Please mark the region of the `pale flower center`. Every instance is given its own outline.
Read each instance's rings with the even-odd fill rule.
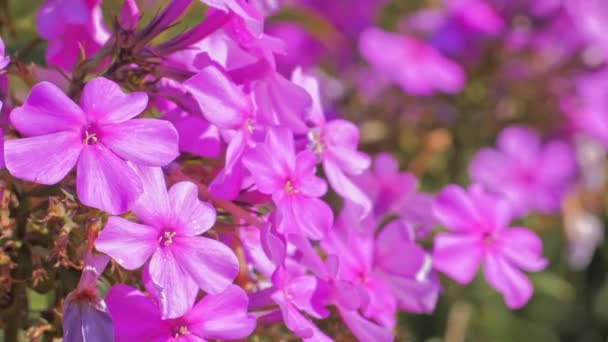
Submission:
[[[190,332],[187,326],[183,325],[179,326],[172,329],[172,337],[174,338],[178,338],[182,336],[190,334]]]
[[[98,142],[98,138],[96,133],[92,133],[87,130],[85,130],[85,135],[83,141],[84,144],[87,145],[93,145],[97,143]]]
[[[291,180],[287,180],[284,187],[285,191],[289,196],[298,192],[298,189],[295,188]]]
[[[166,247],[172,244],[173,243],[173,239],[176,234],[176,232],[175,231],[171,231],[165,230],[159,235],[158,240],[158,241],[161,246],[162,247]]]

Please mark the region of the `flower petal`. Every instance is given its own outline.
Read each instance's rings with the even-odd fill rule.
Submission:
[[[501,293],[507,306],[512,309],[516,309],[522,307],[528,302],[532,295],[533,289],[531,282],[524,274],[502,257],[494,253],[489,253],[485,255],[483,265],[483,272],[488,284]]]
[[[10,140],[5,141],[4,156],[7,168],[12,175],[18,178],[41,184],[51,185],[57,183],[63,179],[75,166],[82,149],[82,145],[78,136],[72,132],[59,132],[51,134],[34,137]]]
[[[117,83],[102,77],[97,77],[87,82],[83,90],[80,103],[88,118],[92,122],[97,122],[102,124],[109,123],[118,123],[126,121],[133,118],[141,113],[146,109],[148,102],[148,97],[146,93],[142,92],[137,92],[125,94]]]
[[[132,165],[131,166],[136,172],[138,177],[141,179],[144,190],[130,209],[143,222],[158,227],[165,223],[171,223],[164,221],[169,221],[172,216],[172,212],[170,208],[169,197],[167,191],[164,172],[161,167],[151,167]]]
[[[289,198],[289,210],[299,231],[310,239],[317,240],[322,239],[331,228],[333,224],[333,213],[328,204],[319,199],[303,196],[296,195]]]
[[[174,217],[180,222],[180,228],[176,227],[180,234],[189,235],[198,235],[203,233],[212,227],[215,222],[216,217],[216,213],[213,207],[207,203],[201,202],[198,197],[198,188],[194,183],[185,181],[174,184],[169,191],[169,200]]]
[[[474,231],[480,229],[479,222],[479,217],[477,209],[467,193],[461,188],[455,185],[448,185],[439,193],[433,205],[433,212],[439,221],[448,229],[454,231]]]
[[[226,245],[218,241],[204,237],[179,237],[175,237],[173,249],[178,262],[191,279],[203,290],[208,293],[214,294],[224,291],[232,282],[238,273],[239,267],[239,262],[233,251]]]
[[[78,162],[77,173],[77,190],[80,201],[85,205],[100,209],[114,215],[127,211],[143,191],[142,183],[134,170],[129,167],[125,161],[121,159],[101,144],[98,143],[93,145],[85,146],[82,151]]]
[[[136,163],[151,166],[165,166],[179,156],[179,138],[175,127],[169,122],[165,120],[151,119],[136,119],[116,124],[110,124],[102,126],[102,143],[122,158]]]
[[[45,81],[37,84],[33,87],[23,106],[15,108],[10,115],[11,124],[22,134],[26,136],[32,136],[43,135],[56,132],[70,130],[78,131],[85,124],[85,116],[80,107],[69,98],[63,91],[53,84]]]
[[[434,268],[440,271],[461,284],[468,284],[475,276],[483,255],[483,249],[479,246],[480,238],[476,236],[449,234],[450,233],[442,233],[435,236],[432,259]]]
[[[213,295],[208,295],[198,302],[194,307],[184,318],[189,324],[189,330],[194,334],[205,339],[220,339],[225,340],[242,339],[250,335],[256,326],[256,322],[255,317],[247,313],[248,303],[248,298],[245,292],[239,287],[231,284],[226,290],[221,293]]]
[[[329,160],[326,160],[322,163],[328,180],[334,191],[344,198],[344,200],[349,201],[354,204],[357,212],[355,214],[360,218],[364,218],[371,212],[373,205],[370,198],[352,181],[342,171],[336,164]]]
[[[237,129],[243,126],[248,117],[253,111],[253,105],[249,96],[240,89],[219,69],[215,66],[211,65],[203,69],[197,74],[185,82],[187,88],[198,103],[206,119],[221,128],[228,129]]]
[[[531,231],[525,228],[511,228],[500,232],[499,238],[499,244],[502,255],[508,259],[512,263],[518,267],[528,271],[532,271],[536,272],[540,271],[546,267],[548,263],[546,259],[542,257],[542,242],[538,236]]]
[[[177,318],[187,313],[192,307],[196,299],[198,292],[198,286],[190,275],[188,271],[182,267],[183,263],[176,258],[181,254],[173,248],[162,248],[152,255],[149,265],[149,273],[157,292],[162,319]],[[186,259],[191,257],[191,255],[181,255],[182,259]]]
[[[393,341],[393,335],[390,329],[382,327],[364,318],[355,310],[344,310],[340,309],[339,311],[340,315],[345,323],[350,329],[353,334],[361,341],[378,342],[388,342]]]
[[[143,265],[159,246],[157,239],[158,235],[158,229],[145,225],[135,223],[120,217],[115,216],[111,216],[101,233],[95,241],[95,245],[96,249],[110,256],[123,267],[129,270],[133,270],[138,268]]]

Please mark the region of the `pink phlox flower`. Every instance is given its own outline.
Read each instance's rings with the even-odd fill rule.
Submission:
[[[503,130],[498,137],[496,148],[484,148],[477,152],[470,164],[469,170],[472,180],[481,184],[488,190],[501,195],[511,202],[512,213],[517,216],[524,215],[532,211],[539,211],[543,213],[552,213],[559,211],[562,200],[571,185],[577,171],[575,154],[571,146],[567,143],[555,140],[542,144],[539,135],[527,127],[511,126]]]
[[[118,214],[126,211],[143,192],[142,181],[127,163],[149,166],[165,166],[179,156],[177,131],[168,121],[153,119],[132,119],[146,109],[148,101],[147,94],[139,92],[125,94],[116,83],[98,76],[85,84],[79,107],[56,86],[45,81],[35,85],[22,106],[14,109],[10,115],[11,124],[25,137],[8,141],[5,145],[5,159],[8,170],[13,176],[36,183],[49,185],[58,183],[77,165],[76,187],[79,199],[83,204],[103,210],[111,214]]]
[[[116,342],[141,341],[207,341],[219,339],[224,340],[234,340],[246,338],[252,333],[256,325],[255,317],[247,313],[248,299],[246,293],[240,288],[234,285],[230,285],[222,292],[215,294],[208,294],[200,300],[193,306],[188,307],[186,312],[181,316],[170,319],[163,319],[160,308],[151,300],[138,290],[126,285],[118,284],[111,288],[106,298],[110,312],[114,321],[114,333]]]
[[[46,56],[47,64],[59,67],[68,71],[77,63],[83,47],[86,57],[91,57],[103,45],[110,36],[109,32],[104,23],[100,4],[102,0],[47,0],[41,7],[36,18],[37,30],[41,37],[48,41]]]
[[[4,70],[7,67],[10,62],[10,57],[5,55],[6,51],[5,50],[5,45],[2,39],[0,37],[0,72]]]
[[[316,126],[308,132],[309,144],[308,148],[316,155],[322,164],[330,185],[339,194],[346,200],[356,205],[359,210],[357,218],[362,218],[368,215],[372,209],[372,203],[368,196],[347,175],[359,175],[369,168],[371,161],[369,156],[357,150],[359,139],[359,129],[351,122],[341,119],[337,119],[327,122],[322,108],[318,82],[314,77],[306,74],[299,68],[293,71],[292,81],[307,90],[313,102],[307,121],[311,122]]]
[[[547,266],[547,260],[542,257],[542,242],[536,234],[525,228],[519,227],[510,228],[511,213],[508,201],[484,192],[481,186],[475,184],[467,191],[455,185],[449,185],[440,192],[433,207],[433,212],[449,232],[436,235],[434,239],[433,256],[433,267],[458,282],[464,284],[470,283],[483,263],[483,274],[489,285],[501,293],[507,306],[514,309],[519,308],[526,304],[533,294],[533,285],[522,271],[539,272]]]
[[[189,182],[181,182],[174,184],[167,192],[163,171],[159,168],[139,168],[138,173],[144,182],[144,192],[131,209],[142,223],[135,223],[117,216],[110,217],[104,229],[96,240],[95,245],[97,249],[109,255],[124,268],[131,270],[139,268],[149,260],[148,267],[149,275],[159,293],[159,304],[163,318],[174,318],[183,315],[193,304],[200,288],[207,293],[216,294],[223,291],[232,283],[238,272],[239,267],[237,258],[231,249],[223,243],[207,237],[199,236],[211,228],[215,222],[216,213],[212,206],[199,200],[197,186]]]
[[[430,95],[436,92],[455,93],[459,92],[465,85],[465,74],[461,67],[451,60],[443,56],[431,46],[413,37],[397,34],[372,27],[365,30],[361,35],[359,41],[359,50],[364,59],[381,75],[386,79],[400,86],[404,92],[414,95]]]
[[[262,193],[271,195],[280,217],[279,230],[281,234],[300,234],[316,240],[322,239],[333,223],[333,213],[330,207],[318,197],[326,193],[327,187],[325,181],[315,176],[316,166],[316,157],[311,151],[302,151],[296,155],[295,151],[293,134],[288,130],[281,128],[273,128],[268,130],[264,143],[257,144],[255,148],[248,150],[243,157],[243,164],[250,172],[258,190]]]

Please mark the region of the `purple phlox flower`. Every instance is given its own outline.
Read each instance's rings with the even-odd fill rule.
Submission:
[[[263,193],[271,195],[280,216],[279,231],[284,234],[294,233],[304,235],[312,239],[322,239],[326,232],[331,228],[333,221],[333,214],[331,208],[318,197],[326,193],[327,187],[325,181],[315,176],[316,166],[316,157],[311,151],[302,151],[296,155],[293,134],[288,130],[280,128],[274,128],[268,130],[264,143],[257,144],[255,148],[247,151],[243,157],[243,164],[251,173],[258,190]]]
[[[357,150],[359,139],[359,129],[352,123],[342,119],[337,119],[327,122],[322,108],[318,82],[314,77],[304,73],[299,68],[294,71],[292,78],[293,82],[307,90],[313,102],[309,116],[307,121],[311,122],[316,126],[308,132],[309,144],[308,148],[316,155],[322,164],[330,185],[340,195],[346,200],[351,202],[360,210],[355,217],[362,218],[368,215],[372,209],[372,204],[370,198],[348,177],[363,173],[371,164],[369,156]]]
[[[465,73],[459,65],[442,55],[430,45],[413,37],[385,31],[378,28],[370,27],[361,34],[359,41],[359,51],[363,58],[383,77],[400,86],[404,92],[414,95],[430,95],[436,92],[457,93],[465,86]]]
[[[144,183],[144,192],[131,209],[142,223],[135,223],[116,216],[111,216],[95,243],[97,249],[109,255],[124,268],[131,270],[139,268],[149,259],[149,274],[159,293],[159,304],[163,318],[174,318],[185,314],[195,301],[199,288],[208,293],[216,294],[225,290],[232,282],[238,272],[238,260],[230,248],[222,243],[208,237],[198,236],[211,228],[215,222],[215,211],[209,204],[199,201],[197,185],[189,182],[181,182],[174,184],[167,192],[163,171],[159,168],[139,168],[138,172]]]
[[[105,255],[94,256],[90,254],[86,256],[84,268],[79,282],[76,289],[67,295],[64,305],[62,324],[63,324],[63,340],[69,342],[100,341],[114,341],[114,332],[113,323],[104,300],[99,297],[96,285],[98,279],[107,265],[109,258]]]
[[[536,234],[526,228],[518,227],[508,227],[511,217],[509,202],[504,199],[485,193],[481,186],[474,185],[467,191],[455,185],[449,185],[440,192],[433,207],[433,212],[441,223],[450,232],[437,234],[434,239],[433,260],[433,267],[461,284],[466,284],[472,281],[480,265],[483,264],[483,273],[486,280],[491,287],[501,293],[507,306],[514,309],[524,306],[532,296],[533,287],[530,281],[522,271],[537,272],[545,268],[548,261],[542,257],[542,242]]]
[[[571,185],[577,169],[574,151],[569,144],[559,141],[551,141],[543,145],[537,133],[528,128],[517,126],[511,126],[503,130],[497,138],[497,149],[483,148],[474,156],[469,169],[472,180],[481,184],[489,190],[499,194],[511,202],[513,216],[524,215],[531,211],[539,211],[543,213],[553,213],[559,210],[562,199]]]
[[[2,39],[0,37],[0,72],[4,70],[8,65],[10,62],[10,57],[5,55],[5,45]]]
[[[216,294],[208,294],[193,306],[188,307],[186,312],[181,316],[171,319],[163,319],[159,307],[141,292],[127,285],[119,284],[111,288],[106,298],[109,310],[114,321],[115,342],[142,341],[206,341],[219,339],[224,340],[233,340],[246,338],[252,333],[256,325],[255,317],[247,313],[248,298],[245,292],[237,286],[231,285],[221,292]]]
[[[104,23],[100,4],[102,0],[47,0],[41,7],[36,18],[37,30],[40,36],[49,42],[46,52],[46,60],[48,65],[56,66],[68,71],[76,64],[83,48],[86,57],[92,56],[109,38],[110,34]]]
[[[7,141],[5,145],[5,157],[7,168],[13,176],[36,183],[49,185],[58,183],[77,165],[77,191],[79,199],[83,204],[114,214],[124,213],[143,191],[141,180],[129,166],[127,160],[137,165],[164,166],[179,156],[177,131],[168,121],[153,119],[132,119],[146,109],[148,97],[145,93],[137,92],[125,95],[116,83],[101,77],[91,80],[85,85],[79,106],[66,96],[59,88],[48,82],[41,82],[33,87],[23,106],[15,108],[10,115],[11,124],[26,138]]]

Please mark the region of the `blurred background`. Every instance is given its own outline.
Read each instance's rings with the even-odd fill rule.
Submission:
[[[355,122],[361,127],[361,149],[371,154],[388,151],[399,160],[401,169],[417,175],[421,191],[434,192],[449,183],[469,185],[468,166],[473,154],[482,147],[493,147],[500,129],[515,124],[526,125],[539,132],[542,138],[567,140],[578,150],[579,177],[563,200],[561,212],[556,215],[531,214],[514,224],[529,227],[541,235],[550,265],[545,271],[530,275],[535,287],[534,298],[523,309],[515,311],[506,308],[501,297],[479,278],[466,288],[443,278],[444,292],[434,314],[426,316],[400,313],[398,341],[547,341],[608,342],[608,244],[602,243],[606,214],[606,147],[608,143],[608,71],[606,65],[608,46],[608,0],[529,0],[277,0],[262,2],[272,14],[266,25],[266,33],[286,40],[290,54],[279,58],[279,67],[288,77],[296,65],[312,71],[320,78],[325,111]],[[438,85],[422,90],[397,82],[361,54],[361,34],[369,27],[376,27],[414,40],[422,46],[419,55],[400,55],[393,48],[380,52],[399,59],[402,69],[412,70]],[[41,0],[0,0],[0,33],[6,43],[8,54],[18,53],[22,61],[44,64],[45,44],[36,35],[35,18]],[[442,74],[435,74],[425,60],[436,55],[453,62],[466,78],[454,86],[442,87]],[[45,293],[28,289],[29,321],[36,322],[57,303],[53,291]],[[206,7],[194,1],[182,23],[165,33],[169,36],[195,25],[204,13]],[[102,5],[107,26],[111,28],[122,0],[104,0]],[[162,7],[164,1],[137,1],[145,14],[143,24]],[[11,87],[19,88],[20,80],[11,79]],[[78,281],[74,272],[66,283]]]

